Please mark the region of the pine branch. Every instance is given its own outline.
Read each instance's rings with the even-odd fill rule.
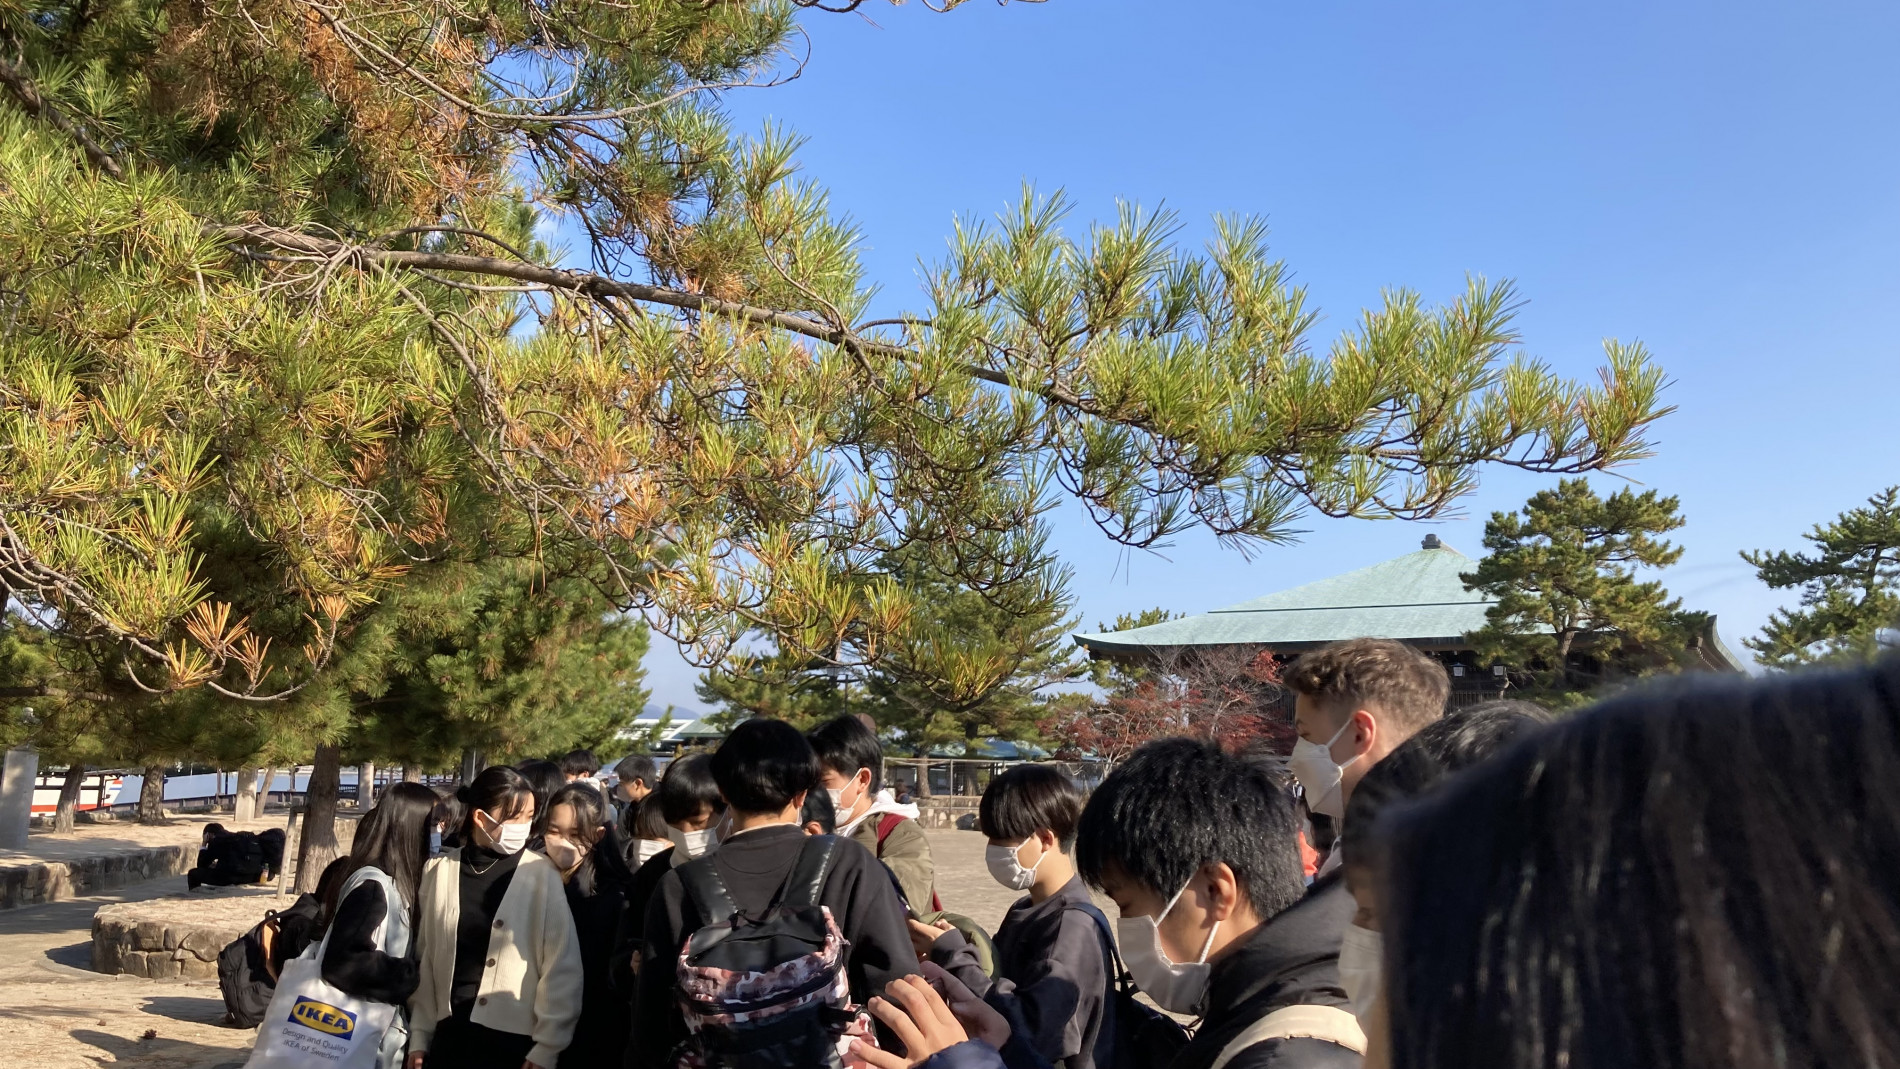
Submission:
[[[467,254],[384,249],[306,234],[260,224],[213,226],[209,232],[235,245],[274,250],[306,256],[418,271],[454,272],[510,279],[590,298],[615,298],[725,316],[786,331],[845,348],[852,353],[910,361],[920,358],[915,350],[867,338],[808,317],[681,290],[616,280],[596,273],[544,266],[530,262]],[[1093,403],[1057,385],[1030,385],[994,369],[965,364],[961,370],[977,379],[997,385],[1032,392],[1049,401],[1090,415],[1099,414]]]
[[[120,164],[83,129],[68,118],[42,94],[30,79],[4,59],[0,59],[0,84],[4,84],[29,115],[45,122],[78,143],[94,166],[114,179],[122,179],[124,174]]]

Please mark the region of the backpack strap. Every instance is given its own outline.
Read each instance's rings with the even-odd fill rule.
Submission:
[[[711,856],[702,856],[679,866],[672,871],[678,874],[683,888],[704,923],[709,924],[727,922],[736,914],[737,910],[725,883],[713,865]]]
[[[836,855],[840,841],[835,835],[819,835],[805,838],[792,869],[778,893],[777,900],[780,905],[794,909],[818,906],[833,861]]]
[[[1355,1017],[1340,1007],[1301,1004],[1284,1007],[1257,1020],[1227,1044],[1208,1069],[1221,1069],[1246,1050],[1260,1043],[1274,1039],[1309,1038],[1334,1044],[1364,1055],[1367,1041]]]
[[[1106,916],[1092,903],[1067,903],[1063,908],[1085,914],[1093,920],[1101,936],[1107,965],[1116,988],[1123,993],[1133,994],[1135,989],[1132,979],[1122,960]]]
[[[881,815],[877,825],[875,838],[881,855],[883,844],[888,837],[906,818],[899,814],[893,813],[886,813]]]

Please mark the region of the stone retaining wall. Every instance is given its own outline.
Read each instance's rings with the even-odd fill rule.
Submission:
[[[103,906],[94,915],[92,930],[92,967],[95,972],[159,979],[212,979],[217,977],[217,958],[222,948],[252,928],[276,899],[269,895],[223,898],[193,895]]]
[[[134,848],[66,861],[50,861],[0,866],[0,910],[51,902],[62,901],[149,879],[185,874],[195,860],[197,843]]]
[[[920,810],[919,823],[928,828],[974,830],[980,798],[966,796],[934,797],[914,799]]]

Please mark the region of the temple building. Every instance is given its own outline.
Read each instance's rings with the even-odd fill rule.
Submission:
[[[1093,658],[1158,661],[1182,654],[1224,647],[1270,650],[1283,659],[1332,642],[1357,637],[1393,638],[1411,644],[1441,660],[1452,677],[1454,707],[1500,696],[1509,688],[1503,667],[1487,668],[1464,636],[1482,627],[1492,600],[1465,588],[1459,573],[1471,571],[1477,562],[1445,544],[1435,534],[1425,536],[1420,550],[1382,563],[1198,615],[1122,631],[1074,636]],[[1744,662],[1718,636],[1711,616],[1707,630],[1692,647],[1701,670],[1745,672]]]

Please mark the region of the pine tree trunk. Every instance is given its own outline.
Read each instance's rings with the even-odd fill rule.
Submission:
[[[305,809],[298,852],[295,889],[299,892],[315,892],[322,872],[340,853],[336,831],[336,813],[340,782],[340,756],[337,747],[325,745],[317,748],[305,795]]]
[[[234,822],[240,823],[254,820],[258,817],[257,794],[257,770],[254,766],[244,765],[238,770],[233,812]]]
[[[402,767],[401,781],[407,783],[420,783],[422,779],[421,771],[417,766],[406,764]]]
[[[376,764],[372,761],[364,761],[358,765],[356,804],[358,811],[367,811],[375,802],[375,786]]]
[[[84,764],[74,763],[69,766],[59,794],[55,820],[54,835],[71,835],[75,833],[77,807],[86,773]]]
[[[137,810],[137,822],[144,825],[158,825],[164,822],[162,803],[165,770],[163,765],[148,765],[142,771],[142,784]]]
[[[265,817],[268,809],[269,798],[278,769],[273,766],[266,766],[258,780],[257,797],[255,804],[255,816],[260,819]]]

